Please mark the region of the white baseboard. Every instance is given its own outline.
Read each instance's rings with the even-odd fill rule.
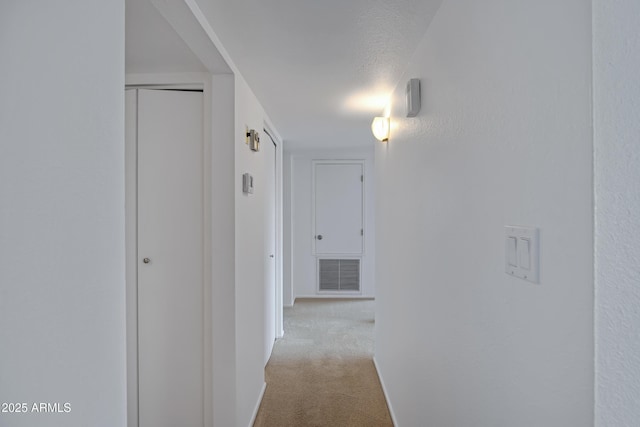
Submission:
[[[344,295],[336,294],[314,294],[312,295],[300,295],[295,297],[294,303],[295,305],[295,300],[302,299],[362,299],[373,300],[376,298],[373,296],[353,294],[342,294]]]
[[[379,380],[380,381],[387,405],[394,427],[399,427],[398,423],[397,423],[393,408],[382,376],[379,369],[375,356],[374,355],[373,360],[374,364]]]
[[[249,424],[248,427],[252,427],[254,424],[263,398],[266,388],[266,382],[264,382],[261,391],[259,395],[258,400],[255,407]]]

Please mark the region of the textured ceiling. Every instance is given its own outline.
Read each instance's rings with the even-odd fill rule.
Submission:
[[[404,70],[442,0],[195,0],[238,69],[255,93],[289,148],[354,147],[371,145],[373,141],[370,129],[371,119],[382,111],[388,96]],[[161,72],[202,71],[206,69],[149,0],[127,0],[126,72]]]
[[[263,105],[288,147],[351,147],[372,144],[370,124],[373,117],[381,112],[389,94],[404,70],[442,0],[196,0],[236,65]]]

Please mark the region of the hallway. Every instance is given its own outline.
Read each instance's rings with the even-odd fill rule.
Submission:
[[[285,307],[285,337],[277,342],[266,369],[267,388],[254,426],[259,427],[312,426],[393,426],[373,362],[374,338],[374,300],[324,299],[298,299],[293,307]]]
[[[282,405],[313,415],[372,415],[360,393],[368,384],[353,382],[345,392],[315,379],[315,371],[300,369],[304,385],[277,384],[275,372],[294,373],[280,357],[281,347],[300,351],[315,332],[355,352],[351,339],[313,321],[299,336],[288,331],[264,374],[276,336],[283,334],[277,309],[299,297],[320,297],[317,241],[330,242],[329,233],[313,229],[312,160],[365,160],[364,194],[373,214],[357,231],[364,239],[360,297],[375,297],[375,364],[395,426],[526,427],[635,427],[640,419],[640,141],[640,1],[418,0],[333,2],[234,0],[67,0],[60,2],[5,0],[0,3],[0,275],[0,403],[1,427],[158,427],[140,411],[138,361],[131,354],[147,336],[136,329],[138,267],[158,270],[162,262],[197,261],[197,300],[151,324],[153,334],[178,325],[169,317],[187,312],[198,320],[187,332],[196,337],[202,375],[191,382],[198,421],[197,427],[247,427],[253,425],[297,425],[295,410],[283,422],[257,410],[283,395]],[[125,87],[202,91],[202,154],[194,163],[204,171],[197,185],[197,218],[177,222],[202,225],[202,243],[191,258],[185,249],[175,256],[133,252],[132,214],[135,203],[125,183],[140,178],[131,172],[133,150],[126,143]],[[311,351],[298,352],[305,364],[349,379],[345,361],[374,373],[372,359],[333,354],[320,339]],[[265,129],[281,143],[276,153],[277,219],[271,207],[273,153]],[[17,412],[35,403],[72,409],[64,413]],[[511,266],[538,272],[537,283],[516,276]],[[156,408],[181,415],[171,398],[162,398]],[[529,229],[536,242],[506,234],[518,227]],[[373,122],[388,124],[387,138],[374,138]],[[181,349],[182,342],[167,339],[166,348]],[[152,179],[157,195],[169,186]],[[174,298],[169,308],[185,303],[186,298]],[[278,242],[271,244],[274,221]],[[181,223],[168,231],[182,233]],[[334,400],[339,410],[325,409]],[[164,427],[175,427],[168,415]]]

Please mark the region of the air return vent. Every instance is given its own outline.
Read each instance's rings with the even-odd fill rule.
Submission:
[[[318,271],[319,291],[328,292],[360,292],[360,259],[319,259]]]

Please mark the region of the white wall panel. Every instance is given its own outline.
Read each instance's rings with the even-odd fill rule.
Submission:
[[[268,150],[251,151],[245,143],[245,126],[259,131],[263,144],[272,143],[262,131],[266,117],[262,107],[242,77],[236,75],[235,83],[235,234],[236,277],[235,288],[236,310],[235,314],[236,326],[236,423],[240,427],[249,424],[264,385],[264,365],[271,352],[275,338],[275,328],[270,328],[270,334],[265,335],[264,322],[273,320],[275,315],[272,293],[274,289],[268,289],[265,285],[265,260],[270,256],[265,250],[266,183],[267,177],[264,158]],[[245,195],[242,190],[242,174],[247,172],[254,176],[254,193]]]
[[[0,3],[0,181],[0,402],[51,403],[70,404],[70,413],[0,414],[0,426],[79,426],[112,427],[126,425],[124,196],[124,1],[73,0],[62,2],[6,0]]]
[[[574,0],[559,3],[551,1],[444,1],[391,100],[391,136],[389,142],[376,144],[377,237],[376,276],[377,289],[376,356],[399,426],[585,426],[593,424],[593,229],[591,99],[591,3]],[[504,226],[512,223],[540,228],[540,284],[533,284],[504,274]],[[404,88],[409,77],[422,79],[422,109],[417,118],[405,117]]]

